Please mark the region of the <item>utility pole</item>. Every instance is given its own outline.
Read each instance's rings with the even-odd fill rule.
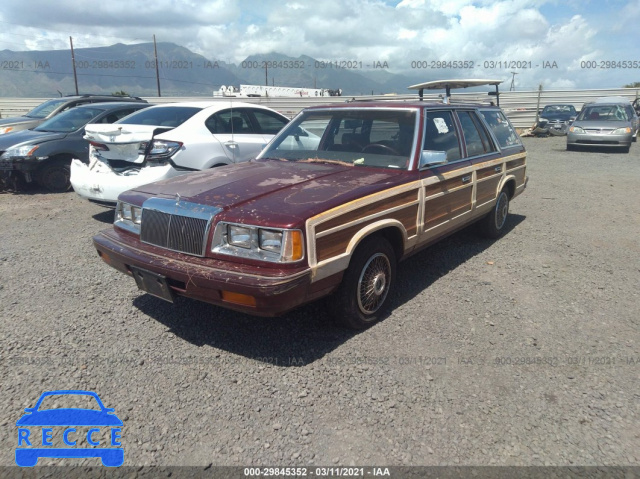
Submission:
[[[510,91],[515,91],[515,84],[514,86],[515,75],[516,75],[519,73],[511,71],[512,77],[512,79],[510,87]]]
[[[534,125],[538,123],[539,119],[540,107],[540,101],[542,89],[542,84],[539,84],[538,91],[537,101],[536,112],[536,116],[535,123]]]
[[[76,67],[74,51],[72,39],[71,35],[69,38],[70,39],[70,43],[72,62],[74,79],[75,87],[75,92],[77,96],[79,94],[78,89],[78,85]]]
[[[268,86],[268,66],[266,60],[265,63],[265,86]]]
[[[156,73],[157,85],[158,97],[161,97],[160,81],[159,77],[159,73],[158,58],[157,53],[156,38],[154,33],[153,35],[154,48],[155,64]]]

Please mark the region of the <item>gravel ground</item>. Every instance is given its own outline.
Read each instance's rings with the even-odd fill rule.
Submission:
[[[640,145],[634,144],[630,154],[564,151],[564,138],[527,138],[529,187],[512,205],[507,236],[494,242],[478,238],[471,227],[413,257],[399,267],[392,311],[384,322],[358,334],[333,328],[321,303],[315,303],[276,319],[254,318],[182,298],[172,305],[138,291],[133,280],[102,264],[92,246],[90,237],[111,223],[113,214],[73,194],[47,194],[39,190],[0,194],[0,452],[0,466],[14,465],[16,422],[25,407],[31,407],[43,391],[58,389],[92,389],[124,422],[122,437],[126,465],[340,465],[581,465],[585,466],[640,465],[640,287]],[[99,459],[43,461],[38,464],[100,465]]]

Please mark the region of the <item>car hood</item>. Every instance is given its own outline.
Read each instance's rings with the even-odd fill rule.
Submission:
[[[614,129],[628,127],[632,126],[630,121],[609,121],[587,120],[582,120],[580,121],[575,121],[572,126],[577,126],[586,129]]]
[[[0,126],[8,126],[13,124],[17,124],[31,122],[38,122],[43,120],[41,119],[33,118],[22,116],[18,116],[20,117],[12,117],[1,119],[0,120]]]
[[[552,122],[555,121],[569,121],[571,117],[571,115],[567,114],[541,114],[540,117],[541,119],[545,119]]]
[[[10,148],[21,144],[40,143],[47,141],[62,139],[66,137],[68,133],[38,131],[32,130],[23,130],[3,135],[0,135],[0,151],[4,151]]]
[[[235,165],[185,175],[142,186],[121,195],[120,199],[139,203],[149,197],[178,198],[185,201],[213,206],[224,210],[225,219],[259,225],[266,224],[276,227],[292,227],[309,217],[344,203],[405,182],[409,173],[403,170],[345,166],[333,164],[293,162],[274,160],[256,160]]]
[[[23,415],[16,423],[17,426],[123,426],[122,421],[114,414],[109,414],[98,410],[82,409],[63,408],[40,411]]]

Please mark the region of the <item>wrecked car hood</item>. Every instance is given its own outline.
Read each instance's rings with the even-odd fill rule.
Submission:
[[[135,163],[142,163],[145,156],[140,154],[141,143],[151,140],[155,134],[173,129],[172,128],[152,125],[133,125],[123,124],[121,125],[117,124],[91,124],[86,126],[84,140],[92,141],[106,145],[109,150],[100,150],[99,155],[104,158],[111,160],[120,160],[129,161]]]
[[[140,201],[150,197],[179,198],[185,201],[214,206],[228,212],[235,221],[259,224],[263,222],[276,226],[286,227],[323,211],[375,192],[407,182],[407,171],[361,167],[343,166],[334,164],[295,162],[272,160],[256,160],[249,162],[186,175],[141,186],[120,195],[122,201]]]
[[[87,140],[108,144],[115,144],[138,143],[142,141],[148,141],[153,135],[155,130],[163,127],[152,125],[131,125],[125,124],[121,125],[117,124],[91,124],[86,126],[84,138]]]

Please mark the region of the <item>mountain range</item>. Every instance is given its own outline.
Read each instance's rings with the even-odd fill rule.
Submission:
[[[409,93],[406,86],[429,80],[423,76],[411,77],[390,73],[383,62],[366,64],[357,60],[343,61],[320,61],[305,55],[296,58],[277,53],[250,55],[238,65],[215,59],[215,51],[209,58],[173,43],[157,42],[158,64],[161,96],[210,96],[222,86],[249,84],[312,88],[342,89],[343,95],[358,95],[395,93],[404,94]],[[154,48],[153,42],[128,45],[121,43],[105,47],[73,49],[79,93],[111,93],[123,91],[133,96],[158,96]],[[43,51],[0,51],[0,97],[51,97],[75,93],[71,49]]]

